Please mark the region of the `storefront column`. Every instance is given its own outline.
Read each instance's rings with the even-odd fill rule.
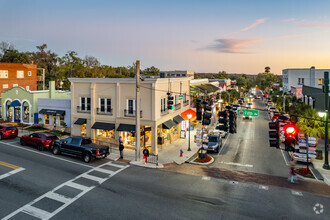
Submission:
[[[152,137],[151,143],[152,147],[151,151],[152,151],[153,154],[158,155],[157,140],[158,139],[157,136],[157,126],[155,125],[151,127]]]

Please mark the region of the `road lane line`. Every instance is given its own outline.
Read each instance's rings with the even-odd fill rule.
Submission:
[[[280,150],[281,152],[285,162],[288,167],[290,164],[287,158],[285,157],[284,152],[281,148]]]
[[[53,192],[50,192],[46,194],[46,197],[60,202],[65,203],[69,202],[72,198],[67,197],[63,195]]]
[[[100,183],[101,182],[103,178],[97,177],[93,175],[87,174],[86,174],[81,177],[92,180]]]
[[[0,160],[0,165],[2,165],[13,169],[17,169],[21,167],[12,164],[1,161]]]
[[[24,168],[20,167],[22,168],[15,169],[0,176],[0,180],[12,175],[22,171],[26,169]]]
[[[82,177],[88,173],[100,169],[106,165],[112,166],[114,165],[110,162],[97,166],[92,168],[94,169],[89,170],[62,184],[49,191],[20,208],[11,213],[3,218],[2,220],[7,220],[20,213],[23,212],[32,216],[47,220],[51,218],[64,209],[70,205],[84,195],[107,180],[108,180],[114,176],[118,173],[124,170],[130,166],[128,165],[124,166],[123,168],[119,169],[106,177],[97,185],[91,186],[90,187],[72,182]],[[31,206],[44,198],[57,197],[53,193],[61,188],[66,186],[73,187],[82,191],[72,199],[67,197],[61,201],[64,204],[62,205],[52,212],[47,212],[41,209],[36,208]],[[59,198],[54,198],[55,201]],[[58,194],[61,196],[63,195]]]
[[[268,190],[270,188],[267,186],[263,185],[259,185],[259,189]]]
[[[218,163],[229,165],[241,166],[246,167],[251,167],[252,169],[253,165],[248,164],[244,164],[231,162],[225,162],[222,161]]]
[[[44,153],[37,151],[36,151],[26,148],[19,146],[17,146],[15,145],[2,142],[0,143],[3,144],[8,145],[10,146],[21,149],[31,152],[45,156],[56,159],[71,163],[78,165],[83,166],[90,168],[94,168],[96,167],[92,166],[76,162],[65,159]]]
[[[303,196],[303,194],[301,192],[297,191],[291,190],[291,193],[294,195],[299,196]]]
[[[229,132],[225,140],[225,141],[222,146],[222,147],[219,152],[218,155],[220,155],[220,154],[225,147],[225,145],[230,135],[230,134]]]
[[[207,176],[203,176],[202,179],[203,180],[207,180],[207,181],[211,179],[211,178]]]

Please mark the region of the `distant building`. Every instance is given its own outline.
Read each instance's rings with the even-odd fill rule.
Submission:
[[[160,78],[168,78],[185,77],[190,77],[194,78],[194,72],[192,71],[181,71],[175,70],[177,71],[161,71],[160,74]]]
[[[293,87],[292,85],[290,92],[292,94],[297,98],[300,98],[298,99],[302,98],[302,87]]]
[[[317,69],[316,70],[314,66],[310,68],[294,69],[286,69],[282,70],[283,84],[283,92],[288,93],[291,91],[291,87],[292,87],[296,88],[301,87],[304,85],[311,87],[318,88],[322,88],[323,83],[324,73],[326,71],[330,72],[330,69]]]

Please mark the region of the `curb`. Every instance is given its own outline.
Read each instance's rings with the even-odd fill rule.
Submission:
[[[160,168],[158,169],[163,168],[164,168],[163,164],[158,164],[158,166],[157,166],[154,164],[147,163],[147,164],[142,163],[142,161],[140,164],[140,161],[130,161],[129,164],[142,167],[155,169]],[[152,166],[149,166],[150,165]]]
[[[189,163],[191,164],[202,165],[208,165],[213,163],[214,162],[214,158],[212,156],[208,155],[210,158],[211,156],[211,160],[210,161],[206,163],[202,163],[190,161]],[[195,160],[197,158],[196,156]]]
[[[314,174],[313,173],[314,179],[310,178],[304,177],[298,174],[296,174],[298,178],[306,181],[319,182],[324,182],[322,181],[321,181],[315,178]]]

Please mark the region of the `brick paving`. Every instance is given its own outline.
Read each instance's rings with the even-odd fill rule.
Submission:
[[[274,186],[292,189],[299,191],[303,191],[324,196],[330,197],[330,187],[326,184],[321,182],[317,182],[305,180],[301,180],[297,183],[290,183],[286,177],[282,177],[269,175],[265,174],[244,172],[242,171],[237,171],[220,168],[211,168],[197,165],[187,164],[183,164],[181,165],[164,168],[164,170],[175,172],[183,173],[192,175],[205,176],[230,180],[241,182],[257,183],[258,184],[265,185]]]

